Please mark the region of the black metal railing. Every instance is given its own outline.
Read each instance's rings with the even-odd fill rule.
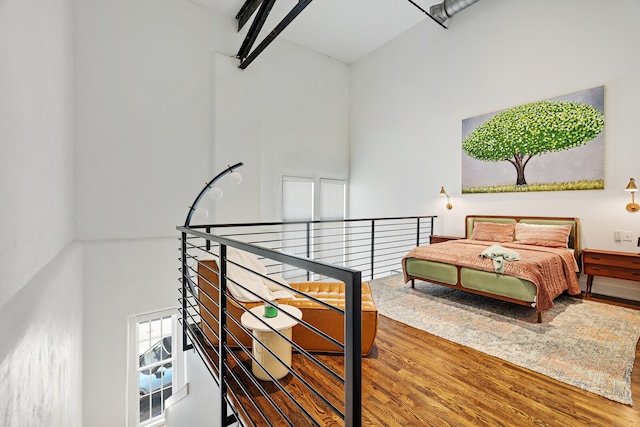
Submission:
[[[412,216],[410,217],[396,217],[338,220],[306,221],[205,225],[191,227],[204,229],[206,232],[266,248],[332,264],[355,269],[361,272],[364,280],[371,279],[399,271],[401,258],[413,247],[428,244],[429,238],[433,231],[435,216]],[[284,271],[286,278],[304,278],[304,276],[297,276],[291,271]]]
[[[204,361],[220,388],[222,426],[233,416],[243,425],[324,425],[328,422],[351,426],[361,426],[361,373],[362,341],[361,280],[401,271],[400,260],[409,249],[428,242],[428,236],[432,234],[434,216],[334,221],[205,225],[176,228],[181,232],[181,320],[186,348],[194,348]],[[336,338],[312,320],[313,316],[291,319],[296,324],[293,337],[264,321],[251,307],[269,305],[270,301],[248,284],[253,280],[260,280],[268,285],[282,283],[279,276],[289,281],[292,300],[304,300],[318,309],[337,317],[344,334]],[[295,286],[299,282],[344,282],[344,305],[326,301]],[[264,329],[294,350],[290,360],[271,348],[267,339],[262,339],[247,326],[246,315],[264,323]],[[298,344],[295,333],[303,333],[332,348],[330,353],[318,353]],[[266,352],[271,361],[286,369],[286,375],[280,379],[272,375],[264,357],[258,357],[256,349]],[[264,266],[264,270],[246,265],[234,257],[238,250],[251,254]],[[241,301],[233,291],[251,295],[255,302]],[[256,368],[269,376],[260,381],[254,373]],[[278,316],[291,317],[283,307]]]

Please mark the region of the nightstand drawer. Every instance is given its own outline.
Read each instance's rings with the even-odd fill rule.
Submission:
[[[583,270],[587,277],[587,288],[585,294],[587,298],[590,296],[593,284],[593,280],[594,276],[599,276],[640,282],[640,254],[625,252],[606,251],[600,250],[584,249],[582,253]]]
[[[611,265],[603,265],[587,264],[585,263],[584,273],[588,275],[592,275],[606,277],[637,281],[640,281],[640,269],[631,269],[622,267],[618,267]]]
[[[607,253],[594,253],[585,251],[583,255],[583,261],[585,264],[592,264],[612,266],[617,266],[629,268],[635,268],[640,269],[640,257],[633,254],[628,255]]]

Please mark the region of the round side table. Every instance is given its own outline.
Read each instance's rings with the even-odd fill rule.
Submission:
[[[269,318],[265,316],[265,305],[255,307],[250,310],[258,319],[246,311],[241,317],[241,322],[243,326],[253,331],[253,341],[252,350],[255,358],[252,362],[252,372],[258,379],[267,381],[271,380],[266,370],[276,379],[280,379],[288,375],[291,364],[292,347],[290,343],[273,331],[278,330],[282,335],[291,340],[292,336],[292,329],[302,317],[302,312],[296,307],[281,304],[277,307],[279,314],[275,317]],[[271,355],[265,348],[269,348],[282,362]],[[293,318],[279,312],[284,311],[290,314]]]

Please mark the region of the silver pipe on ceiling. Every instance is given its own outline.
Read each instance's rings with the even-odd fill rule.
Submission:
[[[429,11],[433,18],[442,24],[448,19],[457,13],[467,8],[480,0],[444,0],[442,3],[434,5],[430,7]]]

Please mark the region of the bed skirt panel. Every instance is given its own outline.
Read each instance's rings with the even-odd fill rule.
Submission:
[[[426,278],[443,283],[451,285],[455,285],[458,284],[458,270],[456,266],[442,263],[424,260],[420,260],[413,258],[408,258],[406,261],[406,269],[409,276]]]
[[[465,267],[460,267],[460,277],[458,277],[458,266],[431,261],[408,258],[406,262],[406,271],[409,277],[421,278],[423,280],[478,291],[529,303],[536,302],[537,287],[532,282],[515,277],[491,272],[476,270]]]
[[[515,277],[496,273],[483,271],[462,267],[460,272],[461,280],[461,284],[463,287],[528,302],[536,302],[537,287],[532,282]]]

